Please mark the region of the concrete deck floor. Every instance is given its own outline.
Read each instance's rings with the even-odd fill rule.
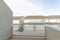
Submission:
[[[14,36],[10,39],[8,40],[45,40],[45,38],[43,37],[27,37],[21,36],[23,37],[19,36]]]

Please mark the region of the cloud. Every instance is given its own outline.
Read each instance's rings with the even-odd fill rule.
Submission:
[[[37,15],[41,14],[41,11],[43,11],[43,7],[41,7],[37,6],[32,3],[29,2],[25,0],[5,0],[5,1],[13,11],[14,15],[17,16],[22,14],[27,15],[33,15],[37,14]]]
[[[43,2],[45,1],[43,0],[4,0],[7,4],[12,10],[13,12],[13,16],[21,16],[34,15],[58,15],[59,14],[60,16],[59,12],[60,14],[60,9],[58,10],[57,8],[59,7],[48,9],[47,8],[47,4],[46,6]],[[46,3],[47,0],[44,2]],[[50,3],[49,2],[49,4],[50,4]],[[49,6],[49,5],[48,4],[48,6]]]

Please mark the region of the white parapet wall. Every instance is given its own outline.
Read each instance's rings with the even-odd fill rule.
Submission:
[[[60,40],[60,27],[54,26],[46,26],[46,31],[45,29],[46,33],[46,40]]]
[[[5,3],[3,0],[0,0],[0,40],[7,40],[10,36],[11,38],[12,32],[12,19],[13,13],[10,9]]]
[[[0,0],[0,4],[1,2],[3,0]]]

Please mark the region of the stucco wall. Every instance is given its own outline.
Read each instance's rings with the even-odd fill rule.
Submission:
[[[0,0],[0,5],[1,3],[1,1],[3,0]]]
[[[49,26],[51,27],[46,27],[46,40],[60,40],[60,32],[58,27],[55,27],[51,26],[53,27]]]
[[[9,8],[3,1],[3,0],[0,2],[0,40],[7,40],[7,37],[8,39],[11,35],[12,34],[11,31],[12,27],[11,29],[12,23],[12,12]]]

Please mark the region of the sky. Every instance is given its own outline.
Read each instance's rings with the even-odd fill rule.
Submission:
[[[51,15],[60,15],[60,0],[4,0],[5,2],[10,8],[13,12],[13,16],[21,16],[34,15],[42,15],[46,16]]]

